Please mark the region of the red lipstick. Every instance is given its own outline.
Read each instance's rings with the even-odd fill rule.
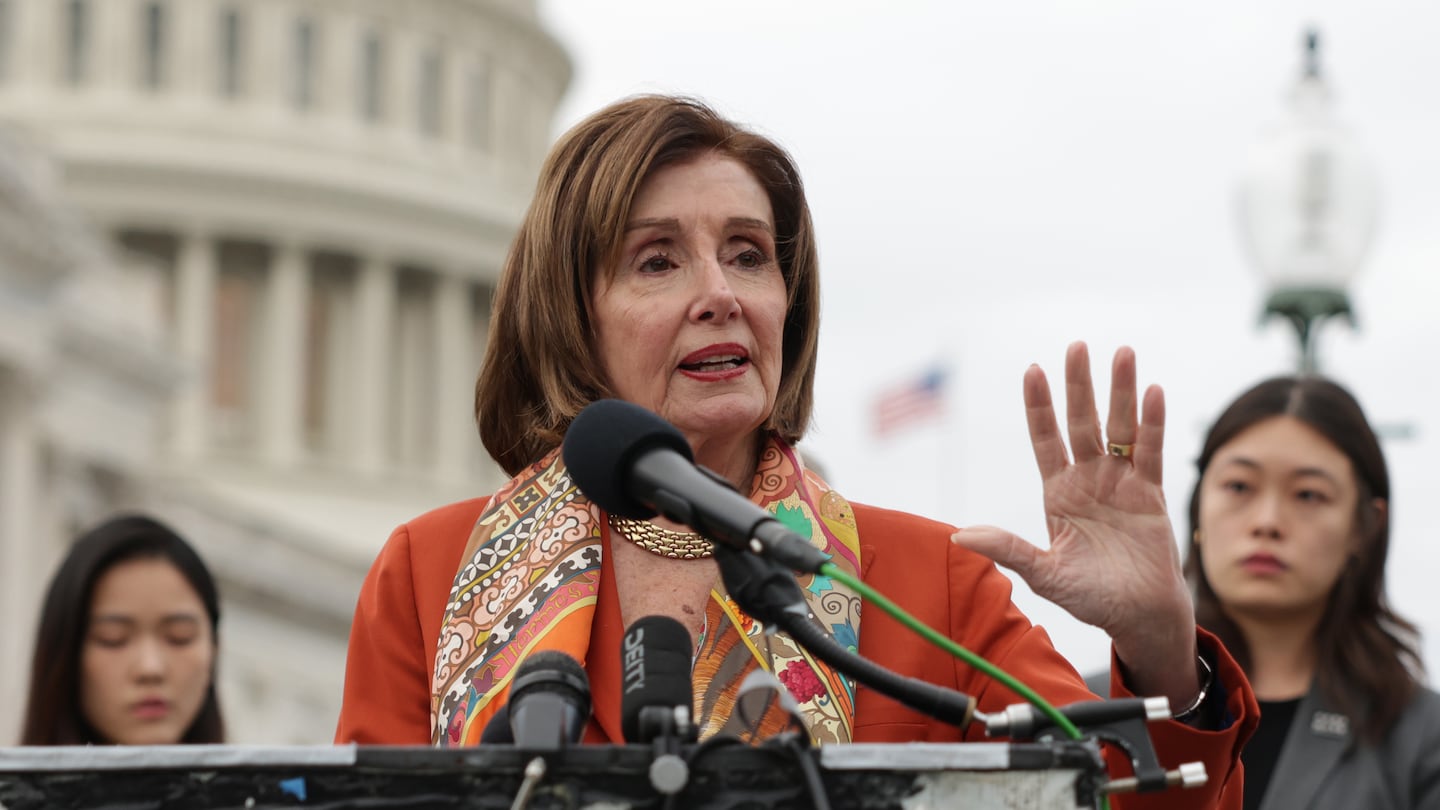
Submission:
[[[733,343],[709,345],[682,358],[679,369],[682,374],[693,379],[711,382],[729,380],[744,375],[750,366],[748,352],[743,346]]]

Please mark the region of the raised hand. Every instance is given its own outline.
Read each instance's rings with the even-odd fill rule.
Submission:
[[[1171,696],[1173,705],[1182,705],[1199,689],[1194,667],[1195,628],[1193,608],[1181,573],[1179,556],[1162,489],[1164,398],[1158,385],[1145,390],[1142,419],[1137,420],[1135,357],[1129,348],[1118,349],[1113,360],[1108,418],[1102,435],[1086,345],[1077,342],[1068,348],[1066,360],[1066,417],[1070,454],[1060,431],[1046,378],[1039,366],[1029,367],[1023,382],[1029,433],[1042,480],[1049,545],[1045,550],[1001,528],[974,525],[954,533],[952,540],[1016,572],[1038,594],[1064,608],[1081,621],[1101,627],[1113,638],[1117,653],[1130,671],[1134,689]]]

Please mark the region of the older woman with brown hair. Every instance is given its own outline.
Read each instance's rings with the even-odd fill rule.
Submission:
[[[1205,761],[1211,779],[1206,788],[1165,797],[1167,806],[1208,806],[1238,800],[1238,750],[1256,714],[1246,681],[1221,645],[1196,628],[1160,486],[1163,396],[1154,388],[1138,403],[1132,352],[1116,355],[1108,419],[1102,435],[1084,345],[1073,345],[1066,358],[1068,454],[1042,371],[1033,367],[1025,376],[1025,399],[1052,537],[1044,551],[998,529],[955,527],[847,501],[806,468],[793,447],[809,427],[818,341],[819,272],[814,233],[799,173],[784,150],[691,99],[647,95],[618,102],[576,125],[553,149],[503,270],[475,402],[481,438],[511,480],[493,495],[443,507],[397,528],[369,573],[356,609],[338,741],[473,745],[503,702],[517,663],[536,649],[560,649],[584,663],[596,701],[586,740],[620,742],[620,640],[626,626],[645,616],[670,615],[693,634],[695,711],[702,737],[725,731],[739,683],[754,670],[773,672],[794,693],[812,739],[825,743],[981,739],[981,728],[957,729],[860,686],[780,633],[767,633],[728,597],[705,539],[665,520],[634,521],[607,514],[577,490],[558,451],[567,427],[586,404],[617,397],[659,414],[681,431],[701,463],[905,609],[1061,704],[1092,697],[1077,674],[1010,601],[1011,585],[990,560],[1019,571],[1036,591],[1109,632],[1116,647],[1115,690],[1167,696],[1183,716],[1153,731],[1162,758]],[[809,573],[799,577],[814,621],[838,642],[898,673],[976,695],[981,711],[995,711],[1018,698],[963,662],[914,641],[887,616],[859,610],[859,597],[835,578]]]

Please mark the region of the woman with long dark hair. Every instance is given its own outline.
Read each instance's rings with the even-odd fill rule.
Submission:
[[[215,582],[198,554],[175,531],[152,518],[129,514],[108,520],[78,538],[49,585],[37,635],[21,745],[223,743],[224,729],[215,686],[215,667],[218,644],[219,601]]]
[[[1267,379],[1239,396],[1211,426],[1198,461],[1200,476],[1190,499],[1191,538],[1184,570],[1195,594],[1197,623],[1219,636],[1246,671],[1261,705],[1260,728],[1244,750],[1246,808],[1440,808],[1440,697],[1423,686],[1416,628],[1391,609],[1384,584],[1392,506],[1389,477],[1381,447],[1357,400],[1338,384],[1316,376]]]

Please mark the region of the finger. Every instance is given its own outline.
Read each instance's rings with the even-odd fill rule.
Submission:
[[[1104,453],[1095,401],[1087,348],[1085,343],[1077,341],[1068,347],[1066,361],[1067,423],[1071,448],[1076,464],[1098,457]]]
[[[1111,384],[1108,419],[1106,424],[1105,437],[1108,442],[1119,444],[1135,444],[1137,432],[1137,399],[1135,354],[1131,348],[1122,346],[1116,352],[1112,363]]]
[[[1026,371],[1023,384],[1027,423],[1037,465],[1043,479],[1063,470],[1067,463],[1066,448],[1059,429],[1047,380],[1039,365],[1032,365]]]
[[[1159,385],[1151,385],[1146,389],[1143,402],[1143,420],[1138,429],[1137,439],[1133,459],[1137,472],[1146,480],[1158,485],[1162,484],[1163,474],[1163,448],[1165,413],[1164,393]]]
[[[997,564],[1015,572],[1028,583],[1043,552],[1032,544],[1012,533],[994,526],[972,526],[960,529],[951,535],[951,542],[989,558]]]

